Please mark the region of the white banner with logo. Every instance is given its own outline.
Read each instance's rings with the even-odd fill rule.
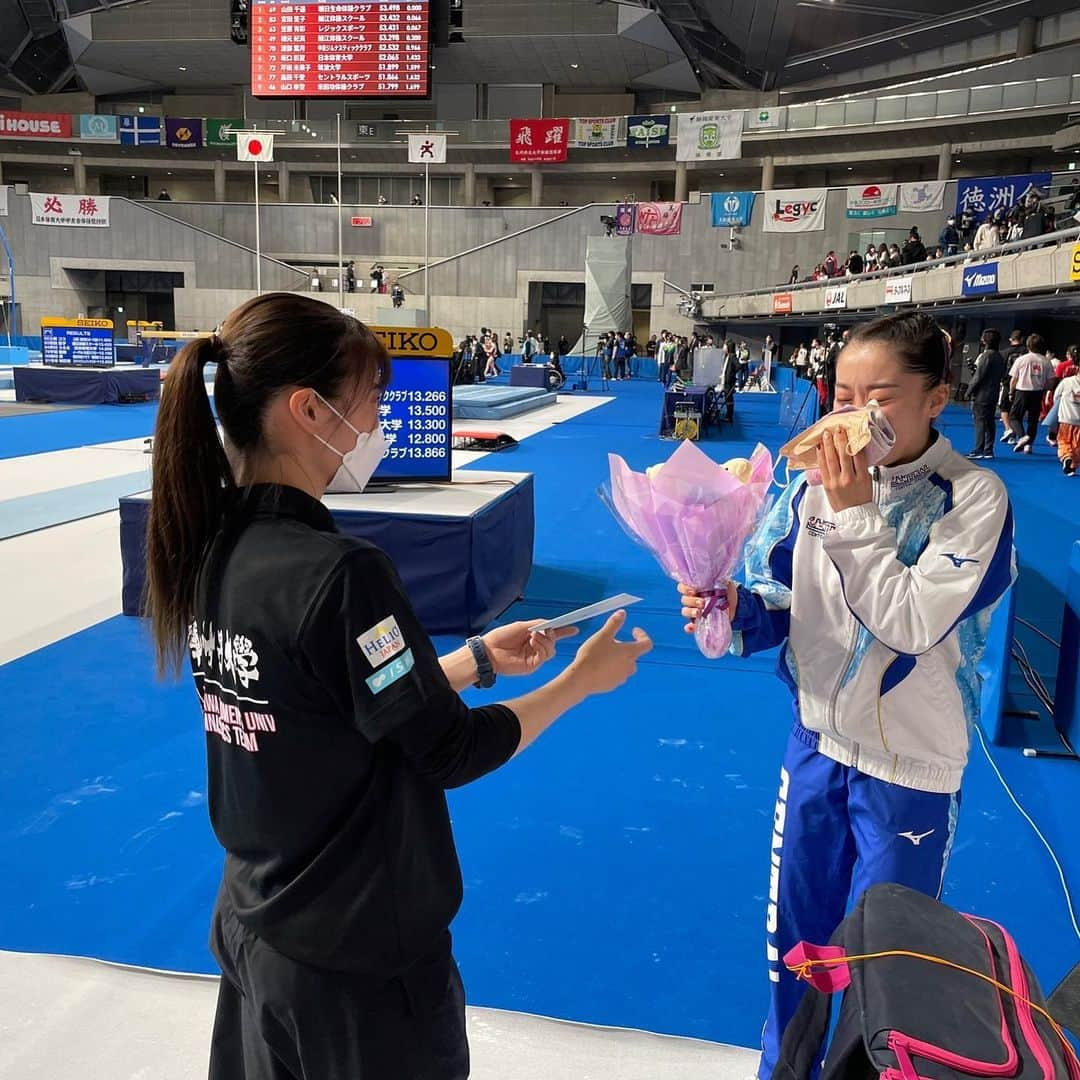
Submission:
[[[909,276],[886,279],[885,286],[885,303],[891,304],[910,303],[912,299],[912,290],[913,278]]]
[[[843,309],[847,307],[847,285],[838,285],[826,288],[825,297],[825,305],[827,309]]]
[[[921,182],[900,184],[899,207],[901,213],[943,211],[946,181],[919,181]]]
[[[897,215],[898,184],[871,185],[848,186],[847,191],[847,206],[846,217],[851,218],[873,218]]]
[[[786,106],[746,110],[745,127],[749,130],[771,130],[778,129],[783,126],[786,113]]]
[[[417,163],[446,164],[447,138],[446,134],[426,133],[410,133],[408,137],[409,149],[409,163]]]
[[[106,196],[43,194],[31,193],[32,223],[36,225],[48,225],[72,227],[109,227],[110,197]]]
[[[765,232],[780,233],[793,233],[825,230],[827,188],[813,189],[795,189],[764,192],[765,207],[763,218]]]
[[[588,117],[572,119],[569,146],[573,148],[590,149],[607,149],[626,144],[625,134],[620,138],[619,130],[621,118],[615,117]]]
[[[678,115],[677,161],[718,160],[738,159],[741,155],[744,114],[742,110],[701,113],[684,113]]]

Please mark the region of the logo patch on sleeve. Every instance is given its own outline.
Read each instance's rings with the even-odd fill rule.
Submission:
[[[366,684],[373,694],[378,694],[408,674],[414,668],[414,658],[411,650],[406,650],[403,654],[385,667],[366,680]]]
[[[406,642],[394,616],[389,616],[357,638],[357,643],[372,668],[378,668],[406,648]]]

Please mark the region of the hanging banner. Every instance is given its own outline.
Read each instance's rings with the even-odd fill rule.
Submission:
[[[745,127],[750,130],[770,130],[779,129],[784,126],[786,114],[786,106],[755,110],[746,110],[745,119]]]
[[[7,185],[0,184],[0,216],[8,216],[8,201],[9,189]]]
[[[79,118],[79,134],[81,139],[91,141],[110,142],[114,143],[119,140],[118,125],[118,120],[117,116],[81,114]]]
[[[627,117],[627,136],[626,145],[632,149],[663,148],[669,146],[671,125],[670,115],[643,115]]]
[[[828,309],[843,309],[847,307],[847,286],[845,285],[827,287],[825,293],[825,307]]]
[[[199,118],[167,118],[165,120],[166,144],[169,148],[178,149],[190,149],[201,148],[203,144],[203,120]]]
[[[617,205],[615,213],[616,226],[615,235],[625,237],[633,235],[636,227],[636,204],[630,203],[622,203]]]
[[[510,158],[514,163],[566,162],[569,134],[569,119],[511,119],[510,124]]]
[[[922,181],[915,183],[900,184],[899,201],[899,208],[901,213],[920,212],[939,212],[943,210],[946,181]]]
[[[681,234],[681,227],[684,204],[680,202],[642,202],[637,204],[636,221],[636,229],[639,234],[669,236]]]
[[[713,227],[746,227],[750,225],[755,199],[755,192],[728,192],[726,193],[712,193],[711,198],[712,223]]]
[[[11,111],[0,111],[0,138],[68,139],[72,138],[72,118],[70,114],[57,114]]]
[[[39,194],[31,193],[32,223],[36,225],[47,225],[75,227],[109,227],[110,196]]]
[[[766,203],[762,230],[773,233],[794,233],[824,230],[827,189],[796,189],[765,192],[763,196]]]
[[[984,178],[957,180],[957,197],[956,212],[957,216],[966,211],[973,213],[978,223],[999,210],[1007,212],[1015,206],[1022,204],[1029,194],[1035,193],[1041,198],[1049,198],[1052,177],[1050,172]]]
[[[244,128],[245,124],[242,118],[207,118],[205,130],[206,134],[205,143],[206,147],[234,147],[236,143],[236,132]]]
[[[989,262],[977,266],[965,268],[962,275],[962,296],[978,296],[998,293],[999,272],[997,262]]]
[[[626,140],[619,137],[620,117],[593,117],[591,118],[575,118],[572,122],[571,135],[569,145],[574,148],[587,149],[608,149],[624,145]]]
[[[790,314],[793,310],[793,294],[789,293],[773,294],[773,308],[774,314]]]
[[[410,133],[408,137],[409,155],[408,159],[411,163],[446,164],[447,138],[446,134],[428,133]]]
[[[847,187],[847,205],[846,216],[850,219],[861,219],[893,216],[897,215],[898,195],[898,184],[877,185],[877,183],[865,186]]]
[[[149,145],[158,146],[162,145],[163,135],[162,121],[160,117],[152,116],[131,116],[121,115],[119,119],[119,127],[120,141],[122,145]]]
[[[738,110],[703,113],[679,113],[677,133],[677,160],[684,161],[738,159],[741,155],[741,148],[743,128],[743,111]]]
[[[912,299],[912,290],[913,278],[909,276],[886,279],[885,286],[885,303],[891,304],[910,303]]]

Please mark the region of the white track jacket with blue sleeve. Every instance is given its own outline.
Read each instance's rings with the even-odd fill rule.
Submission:
[[[981,687],[977,666],[983,652],[992,611],[1015,580],[1012,513],[1005,487],[995,474],[966,461],[940,433],[923,457],[907,465],[874,469],[874,503],[834,512],[822,487],[808,485],[802,476],[786,488],[751,541],[746,560],[746,586],[740,586],[732,652],[747,655],[783,644],[778,671],[795,696],[801,724],[817,734],[820,753],[884,781],[923,791],[951,793],[959,789],[969,750],[970,725],[978,719]]]

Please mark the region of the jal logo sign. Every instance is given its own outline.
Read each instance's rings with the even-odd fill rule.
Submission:
[[[828,287],[825,294],[825,305],[827,309],[843,309],[847,307],[847,285]]]
[[[962,296],[978,296],[998,293],[998,263],[994,262],[965,268],[963,272]]]

